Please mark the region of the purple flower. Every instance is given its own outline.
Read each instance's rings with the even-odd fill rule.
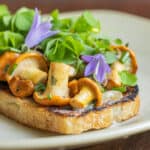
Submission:
[[[33,20],[32,25],[29,32],[28,33],[25,40],[25,44],[30,48],[31,48],[35,46],[45,39],[58,33],[58,31],[52,31],[50,30],[52,26],[52,25],[49,21],[45,22],[41,22],[41,17],[39,13],[37,7],[35,10],[35,15]]]
[[[92,74],[94,74],[95,77],[97,81],[101,83],[105,80],[106,74],[107,73],[111,72],[110,71],[110,68],[108,64],[107,64],[105,59],[103,55],[102,54],[98,54],[93,56],[85,55],[81,57],[82,59],[83,60],[88,63],[85,69],[84,76],[88,76]]]

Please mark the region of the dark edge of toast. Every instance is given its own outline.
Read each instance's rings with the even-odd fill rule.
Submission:
[[[107,108],[117,104],[122,103],[133,101],[135,100],[136,96],[138,96],[139,90],[138,85],[137,85],[133,87],[128,87],[127,90],[122,99],[114,101],[111,100],[99,107],[88,107],[84,109],[79,109],[73,110],[68,107],[69,108],[63,107],[47,107],[48,110],[58,114],[60,115],[73,117],[77,117],[85,115],[90,112],[93,111],[100,111]]]
[[[128,87],[126,92],[124,94],[123,98],[122,98],[119,100],[111,101],[113,100],[108,101],[101,106],[99,107],[95,107],[94,104],[89,105],[87,108],[81,109],[73,109],[69,106],[60,107],[56,106],[45,107],[38,104],[37,103],[37,107],[41,108],[41,107],[48,111],[49,111],[61,116],[74,117],[79,117],[85,115],[90,112],[93,111],[100,111],[107,108],[112,106],[115,105],[122,103],[133,101],[134,101],[139,92],[139,89],[137,84],[136,86],[132,87]],[[0,89],[12,95],[9,90],[8,85],[5,83],[0,83]],[[29,97],[31,98],[22,99],[24,100],[28,100],[33,102],[34,103],[35,103],[33,99],[33,98]]]

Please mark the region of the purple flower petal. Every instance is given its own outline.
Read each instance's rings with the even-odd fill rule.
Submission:
[[[29,45],[30,41],[30,38],[35,30],[37,28],[41,21],[41,17],[40,16],[37,8],[35,8],[35,14],[32,25],[28,34],[25,40],[25,44],[28,45]]]
[[[100,61],[102,62],[99,61],[98,65],[97,63],[97,72],[95,72],[96,80],[101,83],[104,81],[106,75],[106,71],[105,64],[102,64],[105,62]]]
[[[105,80],[106,74],[106,73],[110,72],[110,68],[108,64],[106,62],[105,58],[102,54],[98,54],[94,56],[84,56],[80,57],[85,61],[89,63],[88,64],[85,69],[84,75],[87,76],[92,75],[90,74],[94,74],[96,78],[97,81],[101,83]]]
[[[45,39],[58,33],[57,31],[48,31],[48,32],[43,34],[41,33],[39,37],[38,35],[40,34],[36,33],[35,32],[35,37],[36,38],[32,39],[32,44],[31,41],[28,45],[31,47],[33,47],[38,44]],[[40,32],[39,31],[39,33],[40,33]]]
[[[93,57],[98,60],[102,60],[105,61],[105,59],[103,55],[101,54],[97,54]]]
[[[108,74],[109,72],[110,74],[111,70],[108,64],[105,66],[105,69]]]
[[[41,17],[39,13],[37,8],[35,8],[35,15],[33,21],[33,25],[32,23],[31,29],[36,28],[40,25],[41,19]]]
[[[94,57],[92,56],[87,55],[83,55],[82,57],[81,55],[82,60],[85,60],[83,61],[88,62],[92,61]]]
[[[88,76],[94,73],[97,62],[95,61],[91,61],[86,67],[85,69],[84,76]]]
[[[32,25],[29,32],[28,33],[27,37],[26,35],[25,44],[30,48],[31,48],[37,45],[42,41],[45,39],[58,33],[58,31],[52,31],[50,30],[52,26],[53,25],[49,22],[45,22],[41,23],[41,16],[39,14],[38,9],[35,9],[35,14]]]
[[[37,30],[41,30],[41,32],[44,31],[42,32],[48,31],[49,31],[49,30],[51,27],[51,23],[49,22],[44,22],[40,24],[37,28]]]

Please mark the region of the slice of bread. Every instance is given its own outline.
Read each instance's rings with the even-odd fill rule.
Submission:
[[[78,134],[84,131],[95,129],[99,129],[108,127],[109,126],[114,122],[112,121],[121,121],[126,120],[134,116],[138,113],[140,104],[140,102],[138,94],[138,86],[134,86],[136,87],[129,88],[123,98],[117,101],[109,101],[104,104],[100,107],[99,108],[91,107],[86,108],[88,109],[73,110],[68,107],[43,107],[35,103],[32,99],[32,98],[21,99],[13,96],[9,91],[4,88],[0,90],[0,112],[5,115],[17,121],[30,127],[36,128],[49,131],[56,132],[64,134]]]

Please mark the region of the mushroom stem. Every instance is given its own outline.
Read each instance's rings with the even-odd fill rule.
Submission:
[[[51,64],[50,62],[50,66],[48,78],[47,87],[45,92],[44,95],[46,95],[50,93],[52,97],[53,96],[57,96],[64,97],[64,98],[69,96],[68,82],[70,70],[70,67],[68,65],[61,63],[52,62]]]
[[[47,80],[47,76],[48,68],[47,61],[45,60],[43,55],[38,52],[25,52],[27,53],[20,54],[19,57],[17,57],[9,67],[7,71],[6,78],[7,81],[12,92],[15,96],[22,97],[29,96],[33,94],[35,84],[39,83],[40,82],[44,82]]]
[[[72,68],[70,66],[63,63],[61,63],[51,62],[50,65],[50,69],[49,69],[47,85],[46,89],[43,94],[37,93],[39,92],[34,92],[34,96],[33,94],[34,99],[36,102],[46,106],[52,105],[61,106],[68,105],[70,101],[69,95],[69,91],[68,84],[69,77],[73,75]]]
[[[83,108],[87,106],[94,98],[95,97],[93,92],[87,87],[85,87],[83,86],[78,94],[73,97],[71,101],[71,105],[76,108]]]

